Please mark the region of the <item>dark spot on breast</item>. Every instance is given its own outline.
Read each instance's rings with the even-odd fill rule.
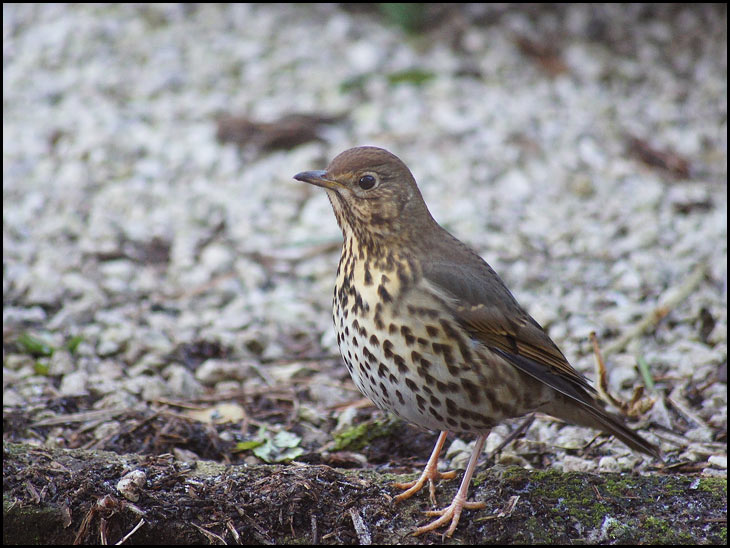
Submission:
[[[412,346],[415,341],[415,337],[409,327],[408,327],[404,325],[402,326],[401,327],[401,334],[404,338],[407,346]]]
[[[377,291],[379,296],[385,304],[386,303],[391,303],[393,300],[390,294],[387,290],[384,285],[380,285]]]
[[[417,312],[417,314],[433,319],[435,319],[439,317],[439,311],[437,310],[424,307],[418,307]]]
[[[452,399],[448,398],[445,399],[446,408],[449,414],[453,415],[457,415],[458,408],[456,404]]]
[[[432,346],[434,353],[443,355],[445,360],[450,362],[452,359],[452,349],[450,345],[433,342]]]
[[[432,325],[426,325],[426,330],[429,336],[431,337],[435,337],[439,334],[439,329],[436,327]]]
[[[410,378],[406,377],[405,379],[405,383],[408,388],[413,392],[419,392],[419,388],[417,384]]]
[[[464,360],[469,362],[471,359],[471,352],[467,344],[463,335],[453,327],[451,323],[445,320],[441,320],[440,323],[446,336],[453,340],[457,341],[458,346]]]
[[[376,313],[373,320],[377,329],[380,330],[384,330],[385,326],[384,322],[383,322],[380,314]]]
[[[466,392],[469,399],[471,403],[476,404],[480,402],[481,398],[481,394],[478,386],[471,381],[467,379],[462,378],[460,381],[461,385]]]
[[[433,407],[429,407],[429,409],[428,409],[432,416],[438,420],[438,421],[443,422],[444,419],[443,418]]]
[[[467,362],[472,362],[472,353],[468,345],[461,336],[458,341],[459,350],[461,354],[464,361]]]
[[[385,326],[382,317],[382,303],[378,302],[375,307],[374,317],[373,320],[378,330],[384,330]]]
[[[362,351],[363,355],[368,361],[369,362],[374,363],[378,361],[375,355],[369,351],[367,347],[363,347]]]
[[[393,354],[393,349],[394,347],[392,342],[388,339],[387,339],[383,341],[383,350],[385,358],[390,359],[393,357],[394,353]]]
[[[399,263],[397,267],[397,273],[401,286],[401,288],[405,288],[409,283],[410,279],[403,264]]]

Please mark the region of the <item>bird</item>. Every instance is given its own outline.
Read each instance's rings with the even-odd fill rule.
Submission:
[[[604,409],[589,381],[576,371],[542,327],[520,305],[498,275],[480,255],[440,226],[430,213],[411,171],[399,157],[382,148],[362,145],[337,154],[325,170],[303,171],[293,178],[325,189],[344,238],[333,295],[333,318],[339,350],[356,387],[378,407],[419,426],[439,433],[436,445],[418,480],[394,485],[404,491],[395,498],[399,502],[416,494],[428,481],[433,503],[435,480],[455,478],[455,472],[438,472],[438,459],[449,432],[477,437],[459,489],[448,507],[427,512],[433,521],[414,530],[415,536],[447,526],[445,536],[452,537],[464,509],[484,509],[485,503],[467,500],[470,481],[490,430],[502,421],[539,411],[572,424],[591,427],[613,435],[632,449],[661,459],[660,449],[627,427],[621,418]]]

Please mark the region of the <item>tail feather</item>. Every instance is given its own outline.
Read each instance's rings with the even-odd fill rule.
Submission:
[[[587,402],[570,399],[572,405],[558,402],[544,409],[546,413],[576,424],[598,429],[615,436],[630,448],[661,460],[662,456],[659,448],[646,440],[634,431],[625,425],[621,418],[598,407],[598,403],[591,404]]]

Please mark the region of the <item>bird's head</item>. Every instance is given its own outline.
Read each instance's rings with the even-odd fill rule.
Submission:
[[[382,238],[390,242],[414,236],[405,232],[423,230],[434,222],[427,208],[413,176],[407,166],[396,156],[384,149],[370,146],[363,146],[347,150],[336,156],[324,171],[307,171],[294,175],[295,179],[325,188],[331,202],[339,224],[346,237],[351,235],[358,239]]]

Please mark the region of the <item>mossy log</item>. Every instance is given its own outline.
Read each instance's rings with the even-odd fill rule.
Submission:
[[[153,456],[126,455],[97,451],[51,449],[4,442],[3,475],[3,543],[8,544],[56,544],[89,543],[166,544],[234,543],[251,544],[414,544],[446,542],[456,544],[567,543],[636,544],[653,543],[726,544],[727,479],[662,474],[643,476],[615,474],[569,473],[493,467],[475,477],[470,497],[487,502],[486,510],[465,511],[453,538],[444,540],[439,532],[416,538],[410,534],[414,527],[427,521],[422,512],[430,507],[427,489],[407,501],[394,505],[392,481],[405,478],[375,471],[333,469],[323,465],[226,465],[202,461],[190,465],[169,455]],[[440,483],[437,493],[440,504],[449,502],[459,484],[457,480]],[[132,471],[139,471],[124,487],[119,481]]]

